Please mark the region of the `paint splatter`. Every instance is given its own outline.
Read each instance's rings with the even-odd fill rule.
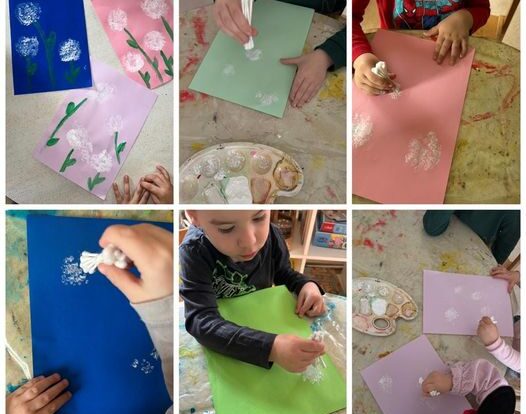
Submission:
[[[73,256],[69,256],[64,259],[62,267],[62,271],[61,280],[62,284],[66,285],[77,286],[84,285],[88,283],[88,274],[83,272],[78,263]]]
[[[157,20],[167,13],[168,9],[168,5],[165,0],[143,0],[140,5],[142,10],[144,11],[147,16],[153,19]]]
[[[114,31],[123,31],[127,24],[127,16],[126,12],[118,8],[111,11],[110,12],[107,19],[110,29]]]
[[[262,51],[259,49],[253,49],[249,50],[246,50],[245,53],[246,57],[251,61],[257,61],[261,59],[262,55]]]
[[[395,87],[395,89],[389,95],[393,100],[397,100],[401,97],[402,93],[399,87]]]
[[[181,91],[180,92],[180,102],[196,101],[195,100],[195,94],[187,90],[183,90]]]
[[[24,57],[34,57],[38,54],[39,46],[39,40],[35,37],[28,37],[24,36],[19,38],[15,46],[17,53]]]
[[[128,72],[130,72],[134,73],[139,71],[143,67],[145,62],[143,58],[139,53],[129,52],[122,56],[121,60],[124,67]]]
[[[70,38],[60,44],[59,55],[60,55],[61,61],[65,62],[78,61],[80,57],[81,53],[80,43],[76,40]]]
[[[203,46],[208,46],[208,42],[206,42],[205,38],[205,34],[206,22],[203,18],[199,16],[196,16],[192,18],[192,23],[197,43]]]
[[[135,369],[140,369],[140,371],[147,375],[148,374],[149,374],[154,371],[155,366],[147,360],[143,358],[140,362],[136,357],[131,363],[131,367]]]
[[[369,116],[364,114],[359,114],[357,113],[353,115],[352,126],[352,136],[353,148],[358,148],[364,145],[368,142],[371,137],[373,130],[373,124]]]
[[[451,323],[457,319],[458,319],[459,315],[458,311],[455,308],[451,307],[445,311],[444,315],[447,321]]]
[[[384,392],[388,393],[392,393],[393,378],[386,374],[382,376],[378,382]]]
[[[143,39],[145,45],[149,50],[156,51],[160,51],[164,46],[166,42],[166,40],[164,36],[161,32],[154,30],[147,33],[146,34]]]
[[[274,94],[266,94],[260,91],[259,90],[256,94],[256,98],[261,105],[265,106],[269,106],[279,101],[279,98]]]
[[[323,88],[319,94],[319,99],[323,100],[327,99],[331,99],[344,100],[346,96],[345,85],[346,76],[344,71],[338,71],[337,73],[333,73],[328,75],[327,79]]]
[[[235,67],[231,64],[227,64],[223,69],[222,74],[226,76],[232,76],[236,74]]]
[[[441,157],[441,146],[435,132],[431,131],[424,137],[411,140],[408,146],[408,150],[405,156],[405,163],[406,163],[416,169],[427,171],[437,166]]]
[[[471,294],[471,296],[472,300],[477,301],[478,301],[482,299],[482,293],[480,291],[476,291]]]
[[[39,3],[31,2],[24,2],[26,3],[21,3],[17,5],[16,10],[16,16],[20,23],[25,26],[29,26],[39,20],[41,12],[41,8]]]
[[[182,75],[186,74],[191,67],[199,63],[200,59],[199,57],[195,56],[189,56],[188,58],[187,56],[187,61],[184,67],[182,68],[181,73]]]

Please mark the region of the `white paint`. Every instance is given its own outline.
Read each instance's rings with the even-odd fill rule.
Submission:
[[[229,204],[252,204],[252,197],[249,184],[247,177],[243,176],[239,176],[237,177],[231,177],[228,181],[224,190],[225,196]]]
[[[376,67],[371,68],[371,72],[377,76],[386,79],[390,79],[389,76],[386,64],[384,61],[378,61],[375,66]]]
[[[69,130],[66,134],[66,138],[70,146],[76,150],[80,152],[81,159],[85,162],[89,162],[93,148],[93,146],[89,139],[88,132],[85,128],[81,127],[77,127]]]
[[[18,20],[21,24],[25,26],[29,26],[39,20],[41,12],[41,8],[39,3],[35,2],[26,2],[16,5],[16,16]]]
[[[478,301],[482,299],[482,293],[480,291],[476,291],[471,294],[471,296],[472,300],[477,301]]]
[[[34,57],[38,54],[39,46],[39,40],[35,37],[31,37],[21,36],[15,45],[15,49],[20,56],[25,57]]]
[[[143,39],[145,46],[150,50],[155,51],[159,51],[165,46],[166,40],[164,36],[161,32],[154,30],[147,33],[146,34]]]
[[[207,203],[210,204],[226,204],[226,201],[221,193],[221,192],[215,183],[209,183],[205,188],[203,191],[203,194]]]
[[[492,314],[491,309],[489,306],[483,306],[480,310],[480,314],[483,316],[491,315]]]
[[[435,397],[440,395],[440,392],[435,390],[431,390],[429,393],[429,394],[431,397]]]
[[[420,384],[418,385],[422,385],[424,381],[424,378],[423,377],[419,377],[418,383]]]
[[[407,152],[405,156],[405,162],[416,169],[427,171],[437,166],[441,157],[441,146],[435,132],[431,131],[424,138],[417,138],[410,141]]]
[[[454,289],[454,293],[457,294],[458,294],[462,293],[463,289],[463,287],[459,285],[458,287],[457,285]]]
[[[154,371],[155,366],[152,364],[147,360],[143,358],[141,362],[136,358],[131,362],[131,367],[135,369],[140,369],[140,371],[147,375]]]
[[[259,174],[263,174],[267,173],[270,169],[272,165],[272,161],[271,156],[264,152],[257,152],[257,153],[253,155],[253,160],[252,158],[253,166],[254,170]]]
[[[275,94],[269,93],[271,94],[266,94],[260,91],[259,90],[256,94],[256,99],[258,100],[259,104],[265,106],[269,106],[279,101],[279,99]]]
[[[126,54],[122,56],[121,61],[125,69],[129,72],[135,73],[142,69],[145,63],[143,57],[138,53],[131,52],[127,52]]]
[[[147,16],[153,19],[159,19],[168,12],[168,5],[165,0],[143,0],[141,3],[141,8]]]
[[[226,64],[223,69],[222,74],[226,76],[232,76],[236,74],[236,71],[234,65],[230,64]]]
[[[94,97],[99,103],[103,103],[107,101],[113,97],[115,93],[115,86],[108,83],[100,82],[96,83],[93,89],[89,91],[90,97]]]
[[[257,61],[261,59],[263,54],[261,49],[252,49],[251,50],[247,50],[245,51],[245,55],[249,61]]]
[[[373,124],[369,115],[364,114],[354,113],[352,121],[352,144],[353,148],[358,148],[362,146],[368,142],[371,137],[373,130]]]
[[[458,311],[455,308],[451,307],[445,311],[444,315],[447,321],[451,323],[457,319],[458,319],[459,315]]]
[[[182,195],[184,200],[190,200],[196,196],[198,191],[199,186],[198,181],[194,176],[184,176],[180,182],[180,187]]]
[[[384,374],[380,379],[378,382],[380,385],[383,391],[387,393],[391,393],[392,392],[393,378],[386,374]]]
[[[213,177],[218,171],[220,166],[220,161],[217,156],[213,156],[206,158],[201,162],[200,166],[200,170],[202,174],[209,178]]]
[[[235,150],[230,150],[227,155],[226,162],[227,167],[232,171],[239,171],[245,166],[246,160],[246,156],[242,152]]]
[[[64,259],[62,267],[62,271],[61,280],[62,284],[66,285],[77,286],[84,285],[88,283],[88,274],[83,271],[78,262],[76,262],[74,256],[69,256]]]
[[[102,172],[106,172],[110,171],[113,165],[113,160],[111,154],[104,149],[103,151],[97,154],[92,154],[89,160],[89,165],[96,171],[100,173]]]
[[[389,93],[389,96],[394,100],[398,100],[402,95],[402,93],[398,84],[395,83],[395,87],[391,93]]]
[[[387,296],[389,293],[389,289],[385,286],[381,286],[378,290],[378,294],[381,296]]]
[[[387,304],[388,304],[386,300],[381,298],[375,298],[372,302],[371,304],[373,313],[378,316],[385,315],[386,310],[387,308]]]
[[[491,316],[490,318],[493,323],[496,324],[498,323],[496,319],[495,320],[494,316]]]
[[[107,127],[110,133],[113,134],[116,132],[118,132],[122,131],[124,124],[124,122],[122,116],[118,115],[111,115],[107,122]]]
[[[110,244],[103,249],[101,253],[92,253],[85,251],[83,251],[80,257],[80,268],[86,273],[93,274],[100,264],[112,265],[121,269],[126,269],[131,262],[121,250],[114,245]]]
[[[111,30],[116,31],[123,31],[127,24],[127,13],[121,9],[117,8],[118,9],[111,10],[107,18],[108,24]]]
[[[60,44],[59,53],[62,62],[78,61],[80,57],[81,53],[80,43],[76,40],[70,38]]]
[[[371,313],[371,309],[370,304],[368,299],[369,298],[364,297],[360,298],[360,313],[364,315],[370,315]]]

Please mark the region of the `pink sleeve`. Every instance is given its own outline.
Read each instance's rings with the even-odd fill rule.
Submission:
[[[514,349],[509,345],[500,337],[493,345],[486,346],[486,348],[497,360],[511,369],[515,371],[520,373],[520,353]]]
[[[453,384],[451,393],[464,396],[471,393],[475,396],[476,400],[479,405],[489,394],[499,387],[508,385],[507,381],[502,377],[495,367],[489,361],[482,359],[466,362],[458,362],[450,367],[452,375]]]

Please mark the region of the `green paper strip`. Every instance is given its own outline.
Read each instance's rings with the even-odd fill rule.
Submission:
[[[328,414],[346,407],[346,386],[343,378],[327,355],[323,357],[327,366],[324,370],[324,378],[320,383],[314,384],[304,381],[301,375],[287,372],[276,364],[269,370],[239,361],[205,349],[214,404],[217,414],[264,414],[275,413],[298,414]],[[287,333],[307,338],[311,335],[309,324],[294,313],[296,300],[284,286],[280,286],[257,291],[241,297],[218,300],[219,310],[223,318],[240,325],[278,334]]]

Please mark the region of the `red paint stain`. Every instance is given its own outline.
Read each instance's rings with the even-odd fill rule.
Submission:
[[[187,90],[181,90],[180,93],[180,101],[181,103],[191,101],[195,101],[196,96],[195,95],[195,94]]]
[[[327,185],[326,189],[326,193],[330,198],[334,199],[336,198],[336,194],[329,185],[328,187]]]
[[[476,122],[479,121],[483,120],[488,119],[494,116],[494,113],[490,112],[486,112],[484,113],[471,116],[471,120]]]
[[[392,218],[397,218],[397,214],[396,210],[390,210],[389,213]]]
[[[477,71],[483,70],[487,73],[489,74],[494,73],[497,71],[497,67],[484,62],[478,61],[473,61],[472,68],[473,69]]]
[[[206,23],[205,19],[199,16],[196,16],[192,18],[192,24],[196,38],[198,44],[205,46],[209,44],[205,39],[205,35]]]
[[[210,97],[208,96],[210,95],[201,92],[200,95],[201,99],[204,100]]]
[[[377,247],[379,252],[383,252],[384,250],[384,246],[380,244],[377,244]]]
[[[519,96],[520,92],[519,90],[514,91],[512,87],[512,91],[511,89],[506,96],[503,101],[502,106],[503,109],[507,109],[511,107],[515,98]]]
[[[374,248],[374,244],[370,239],[366,238],[365,240],[364,238],[363,245],[370,248]]]
[[[196,56],[189,56],[188,58],[187,56],[187,61],[184,67],[182,68],[181,73],[182,74],[186,74],[190,68],[200,62],[200,58]]]

